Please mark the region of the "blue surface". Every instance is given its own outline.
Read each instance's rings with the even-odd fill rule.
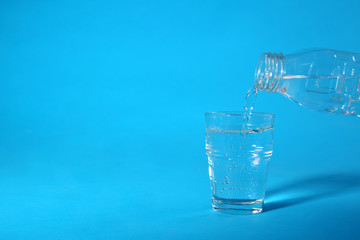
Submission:
[[[360,211],[358,205],[360,201],[360,119],[309,111],[300,107],[277,94],[260,94],[254,110],[276,113],[274,152],[269,173],[265,213],[253,216],[236,216],[219,214],[211,210],[210,191],[204,145],[204,111],[240,110],[247,90],[253,82],[255,65],[259,54],[265,51],[291,53],[303,48],[321,47],[360,52],[360,3],[356,1],[256,1],[252,2],[226,1],[4,1],[0,1],[0,210],[0,239],[285,239],[359,239]]]

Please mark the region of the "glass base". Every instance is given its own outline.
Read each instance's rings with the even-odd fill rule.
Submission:
[[[240,199],[214,199],[213,197],[212,203],[213,209],[220,212],[229,214],[248,215],[256,214],[262,212],[263,208],[263,199],[255,199],[250,200]]]

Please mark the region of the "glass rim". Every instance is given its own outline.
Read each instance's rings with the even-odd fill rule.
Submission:
[[[210,115],[227,116],[245,116],[244,111],[211,111],[209,112],[205,112],[205,115]],[[253,112],[249,115],[251,116],[266,117],[270,117],[274,118],[275,116],[276,115],[271,113],[257,112]]]

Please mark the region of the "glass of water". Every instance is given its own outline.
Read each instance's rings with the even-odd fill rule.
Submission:
[[[206,118],[206,151],[208,158],[212,197],[212,204],[214,209],[225,213],[246,214],[260,213],[263,208],[267,175],[269,162],[273,149],[273,137],[274,115],[267,113],[252,113],[246,116],[243,112],[207,112],[205,116]]]

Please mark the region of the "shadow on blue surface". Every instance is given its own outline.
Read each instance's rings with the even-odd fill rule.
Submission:
[[[292,182],[271,190],[267,192],[267,198],[272,200],[264,204],[264,212],[270,211],[295,205],[307,202],[325,198],[339,195],[343,193],[352,191],[356,189],[360,188],[360,173],[340,173],[338,174],[327,174],[319,176],[304,179]]]

